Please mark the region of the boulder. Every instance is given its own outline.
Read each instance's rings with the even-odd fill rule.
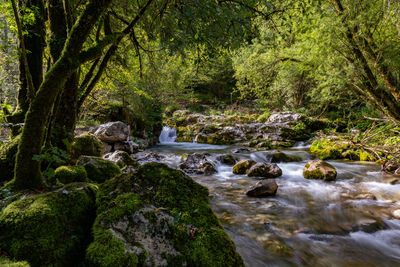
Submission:
[[[60,166],[62,167],[58,167],[55,171],[55,175],[53,177],[49,178],[49,182],[53,184],[57,183],[58,182],[64,184],[66,184],[76,182],[87,182],[88,180],[87,174],[85,168],[82,166]]]
[[[165,156],[164,155],[155,153],[151,151],[142,151],[144,152],[139,152],[135,154],[131,155],[141,164],[143,164],[151,162],[160,162],[164,160],[165,158]]]
[[[292,162],[298,162],[302,160],[301,157],[296,156],[292,156],[288,155],[283,152],[278,151],[276,152],[272,152],[274,153],[270,154],[271,159],[271,163]]]
[[[295,122],[299,121],[302,117],[302,115],[293,112],[287,111],[289,112],[282,112],[273,114],[268,118],[267,123],[282,123]]]
[[[138,152],[139,150],[139,145],[132,141],[122,141],[124,142],[120,142],[114,143],[114,151],[124,151],[130,154],[133,154]]]
[[[278,177],[282,175],[282,171],[277,164],[273,163],[260,162],[255,164],[248,170],[247,175],[250,177],[255,177],[270,178],[274,178]]]
[[[235,164],[233,168],[233,173],[236,174],[246,174],[252,166],[256,164],[256,162],[252,160],[246,159],[247,160],[242,160]]]
[[[270,179],[266,179],[268,180],[263,180],[258,182],[254,185],[247,191],[246,195],[252,197],[264,197],[273,196],[276,194],[278,187],[277,183],[274,180]]]
[[[114,122],[109,122],[105,124],[100,125],[94,134],[98,137],[101,141],[111,143],[119,142],[127,140],[130,133],[129,126],[122,122],[118,121]]]
[[[109,179],[121,174],[121,170],[117,165],[110,161],[97,157],[85,156],[81,156],[76,164],[84,167],[87,173],[89,179],[93,181],[98,183],[102,183]]]
[[[75,137],[71,144],[71,146],[70,153],[73,159],[77,159],[81,156],[94,156],[99,157],[104,149],[103,144],[96,136],[90,133],[84,133],[79,136]]]
[[[247,148],[239,148],[238,149],[234,149],[233,148],[232,153],[236,154],[245,153],[247,153],[251,151]]]
[[[336,179],[337,173],[336,169],[330,164],[322,160],[315,160],[308,162],[305,166],[303,170],[303,176],[307,179],[321,179],[325,181],[332,181]]]
[[[100,186],[97,196],[98,210],[98,216],[93,227],[94,239],[88,248],[86,258],[89,266],[214,266],[244,266],[242,259],[235,250],[235,246],[223,229],[217,218],[213,213],[209,205],[208,189],[195,182],[182,171],[172,169],[163,164],[152,162],[139,167],[136,174],[123,174],[112,179]]]
[[[217,157],[217,160],[221,162],[223,164],[229,165],[232,166],[236,164],[236,160],[235,157],[229,154],[223,154],[225,155],[221,155]]]
[[[32,266],[79,266],[83,263],[86,249],[92,239],[91,234],[91,228],[96,214],[94,187],[84,183],[70,184],[57,190],[40,194],[23,195],[21,194],[19,199],[6,206],[0,213],[0,245],[2,252],[5,251],[15,260],[26,261]]]
[[[9,142],[1,144],[0,147],[0,182],[11,180],[13,178],[14,174],[15,157],[18,150],[18,144],[21,136],[17,136],[9,141]]]
[[[103,156],[103,158],[112,162],[118,165],[120,168],[131,167],[135,168],[139,166],[139,163],[128,154],[127,152],[123,151],[114,151],[116,152],[109,153]]]
[[[210,175],[217,172],[212,162],[208,160],[207,156],[209,156],[209,154],[205,153],[194,153],[189,155],[185,154],[184,154],[181,159],[181,163],[178,167],[188,173],[202,174],[209,175]]]

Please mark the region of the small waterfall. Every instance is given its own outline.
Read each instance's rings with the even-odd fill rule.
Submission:
[[[167,126],[164,126],[161,133],[159,137],[159,141],[161,144],[166,143],[171,143],[175,142],[176,136],[177,138],[176,130],[175,128],[171,128]]]

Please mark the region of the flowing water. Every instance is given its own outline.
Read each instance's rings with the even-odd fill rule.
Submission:
[[[378,165],[369,163],[336,161],[329,162],[338,170],[338,179],[334,182],[327,182],[303,179],[302,172],[305,163],[311,158],[306,144],[300,144],[284,153],[300,156],[303,162],[279,163],[284,175],[276,179],[279,186],[276,196],[267,198],[252,198],[245,195],[246,190],[258,181],[244,175],[233,175],[231,166],[216,163],[218,173],[211,176],[192,176],[196,181],[210,189],[212,208],[221,221],[225,229],[235,243],[247,266],[400,266],[400,220],[394,218],[393,212],[400,208],[400,186],[387,183],[392,177],[380,173]],[[151,148],[154,152],[167,155],[165,162],[173,167],[177,167],[182,153],[207,152],[213,157],[232,152],[235,146],[220,146],[190,143],[164,143]],[[268,152],[246,152],[234,154],[238,159],[252,159],[256,161],[269,161]]]

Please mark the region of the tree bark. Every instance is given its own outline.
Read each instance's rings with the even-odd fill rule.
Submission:
[[[19,58],[19,69],[20,73],[19,75],[20,85],[17,98],[18,101],[16,111],[7,119],[11,122],[16,123],[23,122],[26,113],[28,109],[30,100],[38,89],[43,79],[43,56],[45,45],[45,22],[44,7],[42,1],[23,0],[25,1],[19,1],[20,9],[27,8],[33,10],[35,19],[33,23],[29,24],[18,22],[23,32],[27,32],[28,34],[19,37],[20,47],[21,50]]]
[[[21,189],[40,188],[44,183],[40,169],[40,162],[33,160],[33,156],[41,154],[45,133],[46,126],[52,109],[58,95],[63,88],[68,77],[77,70],[81,63],[79,57],[85,41],[95,24],[106,9],[111,4],[112,0],[90,0],[84,9],[82,14],[72,28],[59,59],[55,63],[46,74],[44,79],[35,97],[31,103],[25,118],[25,124],[23,130],[16,157],[15,175],[11,183],[12,188],[17,190]]]

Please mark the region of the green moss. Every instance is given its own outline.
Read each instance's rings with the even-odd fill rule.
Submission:
[[[30,267],[30,265],[25,261],[21,261],[15,262],[8,259],[4,257],[0,257],[0,266],[5,267]]]
[[[323,138],[325,139],[318,139],[313,142],[310,148],[310,152],[315,156],[321,159],[338,159],[342,158],[342,152],[348,148],[350,146],[346,143],[340,143],[332,141],[327,138]]]
[[[87,184],[83,183],[79,183],[66,186],[55,191],[41,194],[28,195],[13,202],[4,208],[0,214],[0,247],[7,252],[14,258],[18,260],[26,260],[33,266],[75,266],[83,260],[83,253],[91,238],[90,229],[94,219],[95,208],[95,204],[93,188]]]
[[[0,146],[0,182],[7,181],[12,179],[14,175],[14,171],[15,159],[18,148],[18,144],[20,140],[20,136],[18,136],[10,140],[10,142],[4,143]]]
[[[303,172],[303,174],[304,178],[309,179],[324,179],[324,175],[322,171],[319,169],[314,169],[316,170],[308,171],[308,170]],[[307,167],[307,163],[306,165],[307,169],[309,166]]]
[[[76,164],[84,167],[87,173],[89,179],[98,183],[101,183],[118,175],[121,174],[121,170],[117,165],[112,162],[103,159],[98,157],[81,156]]]
[[[73,159],[77,159],[81,156],[83,155],[88,156],[95,156],[99,157],[101,154],[103,149],[103,145],[101,141],[94,135],[90,133],[85,133],[75,138],[71,144],[71,155]]]
[[[55,174],[50,180],[50,182],[54,184],[58,182],[65,184],[76,182],[87,182],[88,180],[87,174],[85,168],[82,166],[61,166],[55,170]]]
[[[233,168],[233,173],[236,174],[246,174],[251,167],[255,164],[256,164],[256,162],[252,160],[242,160],[235,164]]]
[[[94,228],[94,241],[89,247],[87,254],[88,262],[96,266],[109,266],[113,265],[126,266],[141,266],[146,259],[151,256],[141,244],[141,240],[135,240],[128,234],[121,232],[117,235],[111,233],[110,227],[120,220],[129,220],[136,211],[148,207],[154,207],[153,212],[145,211],[144,216],[150,223],[158,221],[157,214],[161,213],[174,218],[172,223],[168,223],[168,230],[164,235],[179,254],[163,254],[162,257],[167,260],[169,266],[181,266],[185,264],[189,266],[244,266],[242,260],[235,250],[235,246],[224,231],[209,205],[208,189],[195,182],[181,171],[170,168],[163,164],[155,163],[149,163],[140,167],[135,175],[129,174],[122,174],[102,184],[97,195],[98,215]],[[142,253],[135,254],[132,250],[126,248],[131,245],[142,248]],[[193,230],[191,235],[189,229]]]

